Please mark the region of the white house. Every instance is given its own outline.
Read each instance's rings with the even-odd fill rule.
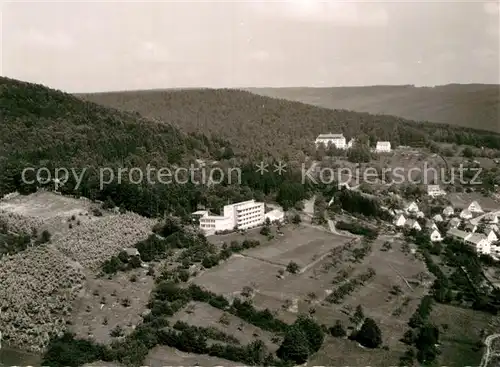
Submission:
[[[443,240],[443,239],[440,233],[437,229],[435,229],[431,232],[430,237],[431,242],[438,242]]]
[[[199,221],[200,225],[200,229],[206,233],[214,233],[218,231],[238,229],[246,229],[258,226],[264,223],[265,219],[265,204],[262,202],[256,202],[254,199],[242,202],[236,203],[224,206],[223,215],[212,215],[207,211],[199,211],[192,214],[195,215],[200,215]]]
[[[379,141],[376,143],[375,152],[379,153],[390,152],[391,152],[391,143],[388,141]]]
[[[406,221],[405,226],[411,229],[416,229],[414,230],[420,231],[422,229],[420,225],[417,220],[412,219],[410,219]]]
[[[443,215],[447,217],[451,216],[454,214],[454,210],[453,207],[449,206],[447,206],[447,207],[443,209]]]
[[[443,217],[439,214],[436,214],[436,215],[432,217],[433,221],[439,223],[439,222],[443,222],[444,221]]]
[[[342,135],[344,134],[336,134],[331,133],[327,134],[321,134],[316,138],[315,143],[318,148],[323,143],[326,148],[330,144],[334,146],[339,149],[346,149],[347,145],[346,142],[346,138]]]
[[[406,217],[405,219],[404,215],[400,214],[394,221],[394,225],[397,227],[401,227],[405,225],[406,221]]]
[[[427,194],[432,197],[436,197],[446,195],[446,193],[445,191],[441,189],[439,185],[428,185],[427,188]]]
[[[464,241],[467,243],[474,246],[477,252],[483,254],[490,254],[491,252],[491,243],[484,234],[475,233],[471,235]]]
[[[460,214],[460,218],[465,219],[470,219],[474,216],[473,215],[471,211],[467,209],[463,209]]]
[[[498,216],[496,214],[492,213],[489,213],[485,215],[484,220],[486,223],[493,224],[498,224],[499,222]]]
[[[485,231],[485,232],[492,231],[497,232],[495,233],[500,233],[499,231],[499,227],[495,224],[490,224],[486,226]]]
[[[498,237],[494,231],[493,230],[485,231],[485,234],[487,238],[490,243],[493,243],[498,241]]]
[[[484,212],[481,207],[477,201],[473,201],[468,207],[467,209],[472,213],[482,213]]]
[[[410,204],[406,206],[405,211],[409,213],[416,213],[420,210],[415,202],[411,202]]]

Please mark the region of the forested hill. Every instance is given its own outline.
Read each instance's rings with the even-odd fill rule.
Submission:
[[[319,133],[332,132],[342,132],[349,138],[365,134],[374,139],[390,140],[395,144],[413,145],[424,144],[430,140],[481,145],[500,148],[500,135],[442,124],[423,122],[415,122],[397,117],[328,109],[297,102],[261,96],[246,91],[223,89],[193,89],[188,90],[158,90],[102,93],[82,95],[81,97],[91,101],[123,110],[139,112],[145,116],[170,122],[186,132],[199,132],[229,140],[232,146],[240,152],[250,156],[269,154],[280,157],[285,157],[314,151],[313,141]]]
[[[388,114],[418,121],[430,121],[486,130],[500,132],[500,85],[472,84],[451,84],[435,87],[389,86],[311,88],[253,88],[247,90],[260,95],[286,99],[334,109],[342,109],[379,114]]]
[[[10,190],[9,185],[14,185],[13,180],[19,180],[19,171],[28,166],[68,167],[143,166],[149,163],[160,165],[173,165],[195,158],[209,157],[216,159],[220,151],[224,152],[226,143],[219,141],[212,141],[201,135],[187,135],[172,125],[142,117],[136,113],[127,113],[84,101],[74,96],[36,84],[27,83],[2,77],[0,81],[0,196]]]

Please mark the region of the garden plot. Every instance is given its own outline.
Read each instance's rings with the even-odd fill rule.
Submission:
[[[225,312],[205,303],[192,302],[186,307],[177,313],[170,319],[172,324],[179,320],[193,326],[206,327],[212,327],[235,337],[239,340],[242,345],[246,345],[258,339],[264,342],[266,346],[271,352],[275,352],[279,346],[272,341],[273,334],[248,323],[233,315]]]
[[[243,252],[244,255],[285,266],[292,261],[303,267],[318,259],[322,255],[326,253],[331,249],[345,243],[349,238],[332,234],[325,231],[303,226],[297,229],[289,228],[284,229],[284,235],[282,239],[278,241],[274,241],[268,244],[265,243],[258,247]]]
[[[150,293],[154,286],[154,279],[146,275],[147,269],[133,269],[128,272],[120,272],[111,279],[103,278],[93,279],[89,278],[85,287],[81,292],[75,306],[71,329],[80,338],[91,338],[100,343],[109,344],[114,338],[109,334],[114,328],[121,328],[124,336],[130,333],[136,325],[140,323],[143,315],[147,310]]]

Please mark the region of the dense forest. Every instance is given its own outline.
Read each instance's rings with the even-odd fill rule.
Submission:
[[[357,87],[298,88],[253,88],[248,90],[260,95],[296,101],[333,109],[345,109],[376,114],[388,114],[418,121],[430,121],[459,126],[477,128],[485,130],[500,132],[499,110],[500,100],[500,86],[492,84],[450,84],[432,87],[417,87],[410,85],[396,85],[386,86],[382,85]]]
[[[297,102],[260,96],[244,91],[224,89],[201,89],[198,90],[140,91],[103,93],[80,96],[84,99],[122,110],[139,112],[147,117],[156,118],[174,125],[186,133],[201,132],[213,137],[219,137],[230,141],[235,151],[249,156],[272,155],[277,158],[297,158],[303,162],[304,155],[312,155],[315,149],[313,142],[319,133],[343,132],[346,138],[367,136],[373,145],[377,140],[390,140],[394,146],[401,145],[420,146],[428,144],[432,141],[500,148],[500,135],[488,132],[429,122],[416,122],[397,117],[323,108]]]

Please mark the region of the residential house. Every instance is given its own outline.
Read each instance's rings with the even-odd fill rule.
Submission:
[[[416,213],[416,217],[419,218],[425,218],[425,214],[421,211],[419,211]]]
[[[449,221],[448,226],[450,228],[458,228],[460,226],[461,222],[462,221],[458,218],[453,218]]]
[[[410,204],[406,206],[405,211],[408,213],[417,213],[419,210],[418,206],[415,202],[411,202]]]
[[[439,214],[436,214],[436,215],[432,217],[432,220],[435,222],[440,223],[438,222],[442,222],[444,221],[443,217]]]
[[[394,221],[394,225],[397,227],[401,227],[405,225],[406,221],[406,217],[405,219],[404,215],[400,214]]]
[[[428,195],[432,197],[436,197],[446,195],[446,193],[445,191],[441,189],[439,185],[428,185],[427,187],[427,191]]]
[[[471,211],[467,209],[463,209],[460,214],[460,218],[465,219],[472,219],[473,217],[473,215]]]
[[[493,243],[498,241],[498,237],[495,232],[496,231],[490,230],[486,230],[484,234],[485,234],[487,238],[490,243]]]
[[[485,232],[492,231],[497,232],[495,233],[500,233],[499,230],[499,229],[498,225],[494,224],[490,224],[485,227]]]
[[[483,219],[486,223],[493,224],[498,224],[499,222],[498,216],[496,214],[492,213],[487,213],[483,218]]]
[[[474,233],[469,236],[465,241],[467,243],[475,247],[476,251],[481,254],[490,254],[491,252],[491,244],[485,234]]]
[[[284,220],[284,212],[280,209],[274,209],[266,213],[265,214],[265,220],[270,219],[268,220],[272,223],[277,221],[279,222],[283,222]]]
[[[456,228],[452,228],[448,230],[446,234],[447,236],[457,240],[466,241],[472,234],[458,229]]]
[[[452,206],[447,206],[443,211],[443,215],[447,217],[452,216],[454,214],[454,210]]]
[[[327,134],[321,134],[316,138],[315,143],[318,148],[322,143],[327,148],[330,144],[338,149],[346,149],[347,144],[346,143],[346,139],[343,134],[336,134],[331,133]]]
[[[405,226],[410,229],[414,229],[418,231],[420,231],[422,229],[420,225],[417,220],[412,219],[410,219],[406,221]]]
[[[347,149],[349,149],[353,148],[353,147],[355,143],[355,139],[353,137],[352,140],[351,138],[347,144]]]
[[[391,152],[391,143],[388,141],[379,141],[376,143],[375,152],[380,153],[384,153]]]
[[[443,239],[440,233],[437,229],[435,229],[431,232],[430,237],[431,242],[439,242],[443,240]]]
[[[482,213],[484,212],[481,207],[477,201],[473,201],[468,207],[467,209],[472,213]]]

